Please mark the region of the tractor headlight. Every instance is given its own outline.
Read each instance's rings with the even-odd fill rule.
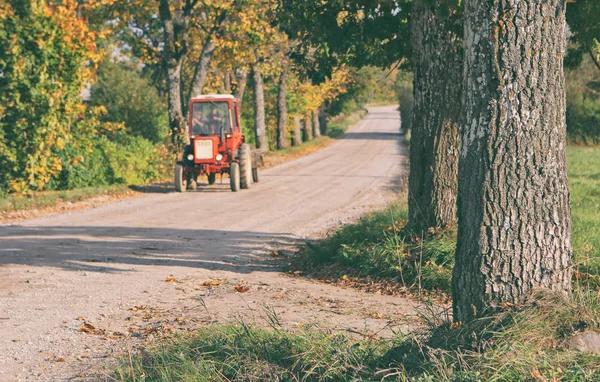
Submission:
[[[221,161],[223,159],[223,155],[221,154],[217,154],[216,156],[216,160],[219,161]]]
[[[193,154],[189,154],[187,157],[188,160],[190,161],[194,160],[194,156]]]

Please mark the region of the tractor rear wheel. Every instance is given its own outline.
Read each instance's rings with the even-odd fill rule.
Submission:
[[[238,163],[233,161],[230,165],[229,173],[230,179],[230,183],[231,189],[233,192],[237,192],[240,188],[240,167]]]
[[[242,189],[249,189],[252,182],[252,150],[249,144],[242,144],[239,151],[240,171],[240,183]]]
[[[216,173],[212,173],[208,174],[208,181],[209,185],[211,185],[215,184],[216,180]]]
[[[184,170],[182,165],[178,164],[175,168],[175,177],[174,181],[175,185],[175,188],[177,192],[185,192],[187,187],[187,181],[184,177]]]
[[[258,168],[253,168],[252,171],[252,176],[254,184],[259,182],[259,177]]]

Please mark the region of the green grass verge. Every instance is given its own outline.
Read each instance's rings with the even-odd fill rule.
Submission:
[[[574,146],[567,149],[567,157],[571,195],[573,247],[580,277],[580,281],[594,288],[600,288],[600,147],[586,147]]]
[[[292,331],[283,330],[277,324],[268,330],[243,323],[205,328],[187,336],[176,337],[124,359],[113,378],[122,381],[363,381],[386,380],[411,381],[551,381],[591,381],[600,379],[600,357],[569,350],[563,343],[571,334],[598,325],[598,296],[576,294],[575,302],[567,302],[561,297],[538,292],[519,308],[464,326],[454,327],[438,312],[433,309],[421,314],[428,326],[420,332],[397,336],[391,340],[375,338],[359,339],[346,334],[332,333],[309,327]]]
[[[14,211],[28,210],[50,208],[64,202],[69,202],[73,203],[82,201],[87,199],[104,195],[123,193],[130,191],[128,185],[109,185],[111,186],[94,187],[71,190],[59,191],[50,191],[36,192],[28,194],[14,195],[4,195],[0,196],[0,212],[8,213]]]

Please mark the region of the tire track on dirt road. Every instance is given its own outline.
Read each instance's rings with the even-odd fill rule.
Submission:
[[[214,322],[228,322],[236,317],[259,324],[265,324],[264,306],[274,310],[286,328],[307,322],[330,329],[369,330],[389,335],[389,326],[404,330],[413,326],[414,303],[400,298],[367,294],[281,273],[281,259],[273,260],[269,253],[272,248],[289,247],[302,238],[317,238],[340,223],[351,220],[396,198],[405,176],[406,153],[400,142],[400,121],[396,107],[377,107],[332,145],[306,156],[263,171],[260,184],[233,194],[226,183],[200,187],[197,191],[182,193],[150,193],[90,209],[43,216],[0,229],[0,381],[26,380],[94,379],[103,368],[110,370],[111,354],[117,354],[150,339],[139,334],[145,329],[167,328],[171,331],[190,330]],[[102,335],[79,332],[83,320],[106,332]],[[242,295],[233,291],[236,284],[248,285],[251,290]],[[208,280],[219,280],[217,285],[209,287],[201,285]],[[178,282],[164,282],[171,275]]]

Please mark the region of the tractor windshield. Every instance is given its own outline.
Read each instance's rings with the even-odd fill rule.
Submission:
[[[209,135],[220,134],[222,128],[225,133],[230,133],[231,128],[229,107],[227,101],[220,101],[218,102],[197,102],[193,103],[192,115],[191,134],[194,135]]]

